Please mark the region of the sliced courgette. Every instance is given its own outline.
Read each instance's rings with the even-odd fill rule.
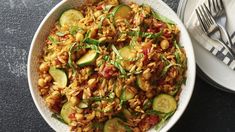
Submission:
[[[78,21],[83,18],[84,18],[83,14],[79,11],[74,9],[70,9],[66,11],[61,15],[61,16],[59,20],[61,26],[66,26],[64,25],[69,26],[75,26]]]
[[[117,6],[112,10],[112,11],[114,18],[114,20],[115,24],[117,20],[120,19],[129,19],[131,10],[132,10],[130,7],[124,4],[122,4]]]
[[[49,72],[49,73],[52,77],[54,81],[55,81],[58,86],[58,87],[63,88],[67,86],[67,80],[68,82],[67,76],[65,72],[63,70],[52,67],[50,67]]]
[[[69,117],[69,115],[73,113],[72,104],[68,102],[66,103],[62,106],[62,108],[60,114],[64,121],[68,124],[70,124],[71,120]]]
[[[146,86],[145,87],[146,83],[143,79],[142,75],[137,75],[137,83],[138,87],[144,91],[147,91],[147,87]]]
[[[125,60],[130,60],[134,58],[136,58],[137,52],[136,54],[136,50],[135,50],[129,46],[126,46],[120,49],[119,50],[120,56]]]
[[[137,54],[136,50],[135,50],[129,46],[126,46],[122,48],[117,51],[119,52],[121,57],[122,57],[123,60],[121,60],[121,64],[124,69],[129,71],[130,70],[130,66],[131,60],[134,60],[136,58]]]
[[[106,122],[104,126],[104,132],[126,132],[126,129],[124,125],[122,120],[118,118],[113,118],[107,121]]]
[[[122,112],[127,120],[128,119],[129,119],[133,117],[132,113],[127,109],[125,107],[122,111]]]
[[[155,110],[162,113],[167,113],[175,111],[177,107],[177,103],[173,96],[166,94],[161,94],[157,96],[156,96],[153,101],[153,110]]]
[[[98,53],[94,50],[90,50],[78,60],[77,63],[80,67],[86,66],[92,64],[92,62],[94,62],[98,55]]]
[[[134,98],[135,94],[136,96],[136,92],[135,88],[131,87],[125,87],[122,92],[120,99],[124,101],[130,100],[130,99]]]

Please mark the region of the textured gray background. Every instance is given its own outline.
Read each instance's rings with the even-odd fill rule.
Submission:
[[[27,81],[26,70],[28,52],[33,35],[43,18],[51,8],[59,2],[59,0],[1,0],[0,3],[0,132],[19,132],[23,131],[42,132],[53,131],[42,118],[35,106],[30,94]],[[171,130],[172,132],[176,131],[199,132],[230,132],[235,131],[235,95],[218,90],[197,77],[196,81],[195,90],[189,105],[182,117]],[[176,11],[179,0],[163,0]]]

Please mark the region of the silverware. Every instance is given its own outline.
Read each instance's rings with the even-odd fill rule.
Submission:
[[[208,0],[208,3],[211,14],[217,23],[218,22],[220,24],[222,25],[220,26],[226,27],[227,18],[224,5],[222,0]]]
[[[215,20],[220,26],[221,24],[222,31],[223,31],[222,33],[224,42],[228,42],[228,43],[230,47],[234,47],[233,43],[232,42],[231,38],[228,33],[226,29],[225,29],[226,27],[227,17],[224,5],[222,0],[208,0],[208,2],[211,14]]]
[[[206,34],[207,36],[216,41],[220,43],[224,48],[228,50],[228,51],[233,57],[234,59],[235,57],[235,48],[231,48],[222,41],[221,42],[222,38],[222,35],[221,35],[223,31],[222,30],[221,26],[217,24],[210,13],[210,12],[206,5],[204,4],[202,5],[196,9],[196,13],[200,23],[201,27]],[[219,39],[218,37],[214,37],[214,34],[218,32],[219,34]]]

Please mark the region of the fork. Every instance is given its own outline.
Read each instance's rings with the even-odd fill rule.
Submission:
[[[225,38],[224,42],[225,40],[225,43],[227,39],[229,46],[233,47],[234,46],[231,40],[231,38],[228,33],[226,29],[225,30],[227,20],[227,16],[226,14],[224,5],[222,0],[208,0],[208,2],[211,14],[215,20],[216,22],[221,24],[222,34]]]
[[[222,25],[220,26],[226,27],[227,17],[225,10],[225,8],[222,0],[208,0],[208,3],[211,14],[215,20],[215,21],[220,23]]]
[[[210,13],[209,9],[207,7],[204,2],[204,4],[200,6],[202,7],[198,7],[196,10],[196,13],[200,23],[202,29],[206,34],[209,37],[214,40],[218,42],[231,54],[234,59],[235,59],[235,48],[231,48],[222,41],[221,42],[222,38],[222,30],[221,26],[217,24]],[[213,36],[217,31],[219,34],[219,38],[217,37],[213,37]]]

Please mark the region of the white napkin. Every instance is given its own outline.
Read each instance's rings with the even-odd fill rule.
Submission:
[[[222,61],[232,69],[235,70],[235,60],[232,59],[232,57],[225,48],[217,42],[211,39],[204,34],[201,28],[198,20],[196,14],[195,9],[194,11],[187,22],[186,21],[186,26],[191,36],[195,38],[201,46],[202,46]],[[227,16],[227,28],[229,33],[232,38],[232,41],[235,45],[235,17],[234,13],[235,5],[235,0],[223,0],[224,5],[226,9]],[[208,0],[199,0],[196,7],[200,6],[203,2],[204,3],[208,4]]]

